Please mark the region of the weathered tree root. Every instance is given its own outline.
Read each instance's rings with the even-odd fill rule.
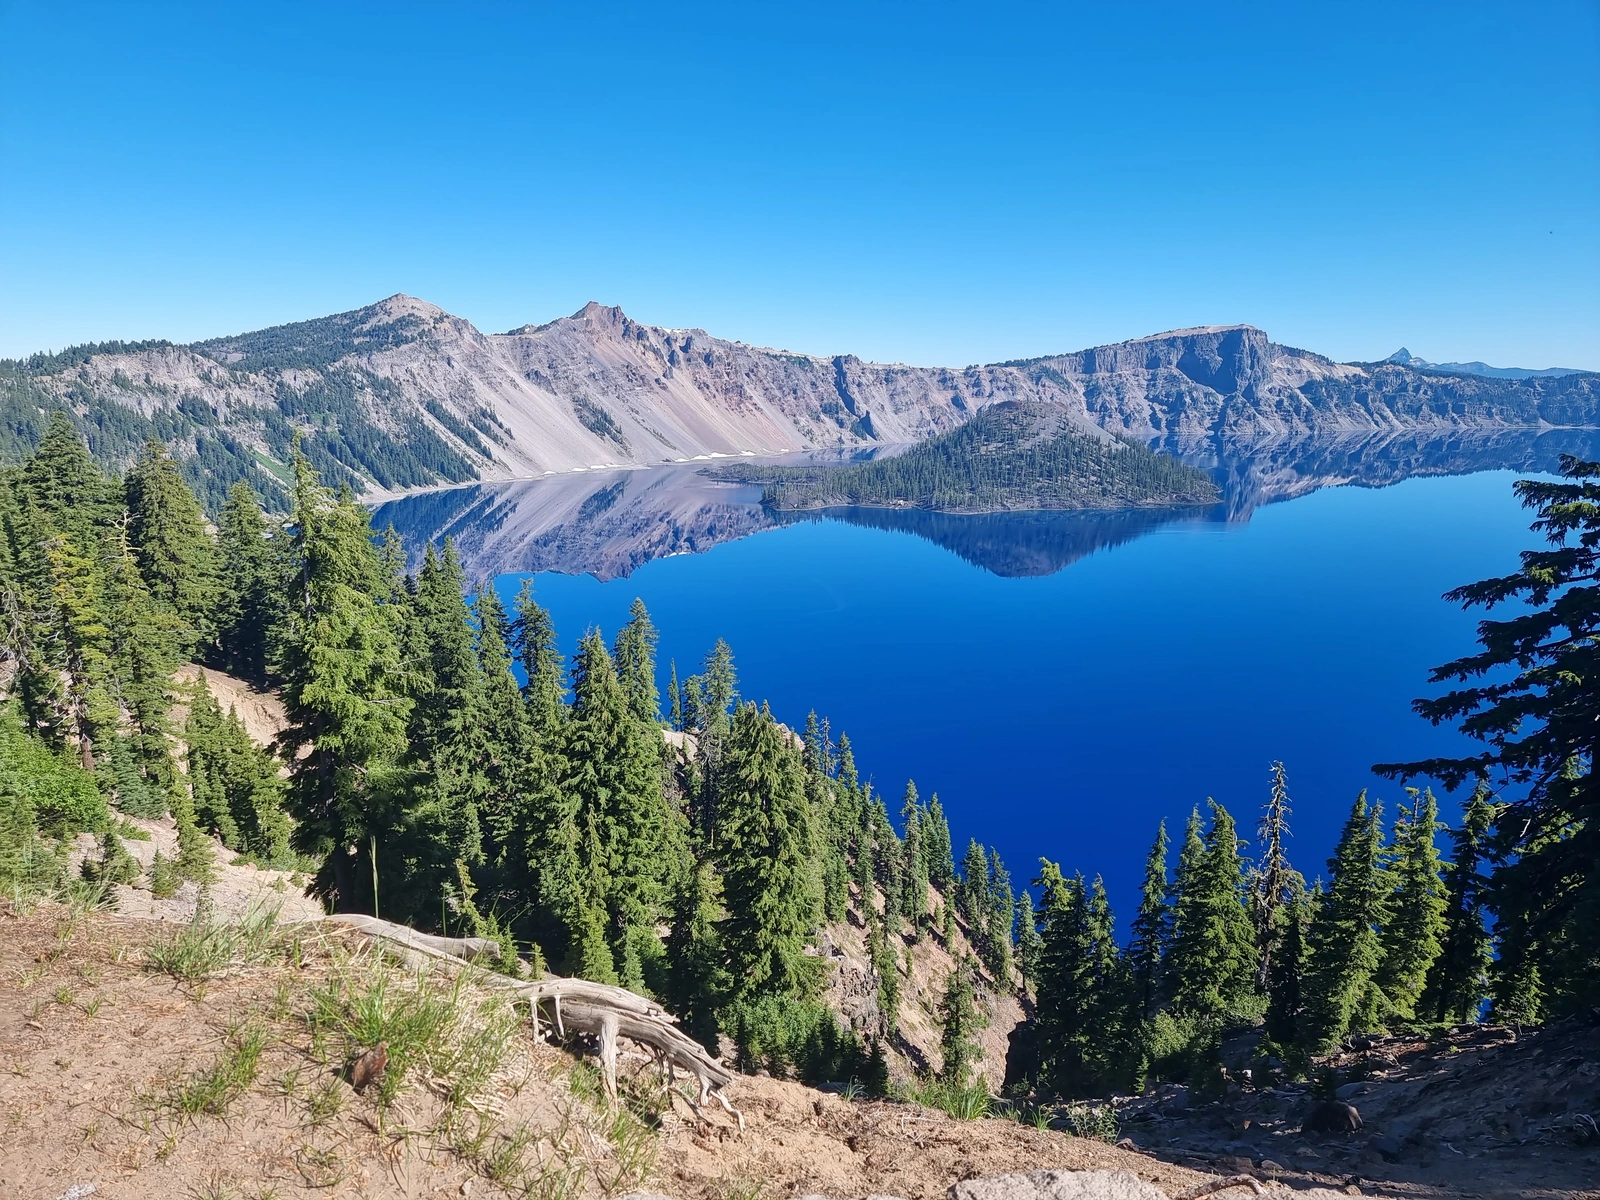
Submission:
[[[1196,1200],[1209,1195],[1236,1187],[1248,1187],[1258,1196],[1268,1191],[1261,1181],[1252,1176],[1240,1174],[1232,1176],[1216,1178],[1194,1186],[1177,1194],[1172,1200]]]
[[[617,1097],[617,1040],[624,1037],[649,1049],[661,1065],[669,1087],[674,1067],[693,1075],[699,1083],[699,1104],[690,1103],[697,1116],[705,1119],[700,1107],[712,1098],[744,1128],[744,1118],[722,1092],[735,1079],[734,1073],[678,1027],[675,1018],[659,1005],[623,988],[579,979],[552,977],[527,982],[487,971],[476,981],[486,987],[511,992],[528,1002],[535,1038],[541,1036],[539,1005],[550,1000],[556,1032],[564,1035],[568,1029],[596,1036],[604,1086],[609,1098]],[[361,914],[335,914],[325,919],[399,948],[409,960],[446,959],[465,962],[499,952],[499,945],[490,939],[441,937]]]

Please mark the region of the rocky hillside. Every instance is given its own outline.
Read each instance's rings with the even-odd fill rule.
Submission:
[[[420,299],[399,295],[354,312],[183,346],[162,342],[110,343],[0,364],[0,457],[15,459],[37,438],[46,409],[66,405],[78,416],[97,455],[123,463],[143,439],[154,435],[176,447],[209,504],[241,477],[282,503],[283,464],[295,430],[324,475],[376,495],[442,483],[712,457],[918,441],[959,425],[980,407],[1004,399],[1061,404],[1076,418],[1173,449],[1270,443],[1291,437],[1407,429],[1496,429],[1600,424],[1600,374],[1497,380],[1396,363],[1345,364],[1279,344],[1250,326],[1202,326],[1063,355],[955,369],[866,363],[852,355],[822,357],[758,348],[706,334],[639,324],[615,308],[591,303],[568,318],[490,335]]]

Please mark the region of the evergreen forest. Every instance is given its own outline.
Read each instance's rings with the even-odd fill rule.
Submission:
[[[427,546],[415,573],[394,531],[378,531],[347,483],[329,483],[299,443],[290,445],[286,514],[270,517],[247,478],[233,483],[213,522],[161,441],[148,440],[122,478],[103,473],[71,420],[57,413],[25,461],[0,473],[0,881],[9,896],[66,890],[67,844],[85,832],[100,841],[84,872],[127,883],[126,817],[169,817],[178,825],[178,858],[149,872],[152,890],[211,879],[218,845],[240,859],[298,870],[325,906],[497,941],[505,970],[519,960],[657,996],[702,1043],[731,1045],[742,1067],[882,1088],[906,985],[907,948],[927,938],[961,955],[938,997],[943,1084],[973,1086],[980,980],[1023,996],[1030,1019],[1014,1038],[1007,1087],[1021,1094],[1091,1098],[1167,1079],[1216,1084],[1223,1038],[1241,1028],[1259,1031],[1262,1070],[1304,1074],[1316,1055],[1360,1032],[1492,1020],[1534,1024],[1596,1004],[1600,962],[1600,836],[1593,779],[1594,651],[1600,607],[1600,464],[1564,460],[1562,480],[1516,484],[1545,541],[1511,575],[1460,588],[1453,600],[1513,614],[1481,622],[1479,650],[1434,671],[1445,692],[1416,706],[1430,721],[1459,724],[1482,748],[1471,756],[1380,766],[1403,787],[1397,804],[1356,795],[1333,854],[1312,877],[1291,862],[1292,792],[1282,763],[1264,773],[1261,810],[1244,818],[1209,800],[1179,829],[1154,829],[1140,901],[1123,938],[1103,884],[1043,859],[1019,882],[993,850],[971,840],[959,857],[940,801],[908,783],[894,805],[860,768],[849,738],[812,713],[798,732],[741,693],[733,652],[720,640],[689,673],[657,662],[658,633],[642,601],[610,641],[591,628],[569,660],[529,584],[509,603],[465,577],[452,545]],[[877,992],[876,1023],[852,1028],[828,1007],[824,928],[852,920],[864,926]],[[182,665],[195,661],[278,692],[288,719],[276,745],[263,749]],[[1448,829],[1431,780],[1465,797]]]
[[[980,513],[1012,510],[1107,509],[1216,503],[1220,492],[1206,473],[1134,441],[1093,434],[1071,424],[1054,405],[1009,401],[986,406],[956,429],[913,446],[901,454],[856,464],[725,468],[726,472],[764,485],[764,503],[780,511],[845,506],[915,508],[947,513]]]

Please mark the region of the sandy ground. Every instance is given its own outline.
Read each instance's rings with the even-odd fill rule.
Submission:
[[[1128,1169],[1172,1194],[1205,1177],[1195,1171],[1089,1141],[997,1120],[962,1122],[902,1103],[852,1101],[772,1079],[739,1079],[730,1092],[747,1119],[744,1132],[721,1112],[702,1122],[678,1104],[635,1144],[619,1134],[603,1103],[582,1093],[569,1052],[533,1042],[523,1024],[489,1091],[474,1102],[481,1113],[452,1131],[439,1124],[449,1079],[418,1080],[385,1112],[350,1088],[315,1038],[305,1016],[340,964],[349,935],[314,923],[295,927],[270,961],[233,967],[201,982],[183,982],[151,969],[147,948],[175,931],[159,922],[46,907],[23,916],[0,909],[0,1126],[4,1131],[0,1197],[55,1200],[71,1185],[92,1182],[107,1200],[174,1196],[250,1200],[318,1196],[382,1197],[543,1195],[573,1200],[646,1188],[686,1200],[885,1194],[931,1200],[960,1178],[1047,1167]],[[223,1059],[242,1028],[267,1031],[255,1077],[220,1111],[183,1112],[175,1097]],[[501,1186],[490,1166],[515,1136],[525,1137],[525,1173],[515,1189]]]

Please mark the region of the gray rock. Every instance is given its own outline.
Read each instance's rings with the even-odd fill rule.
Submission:
[[[949,1189],[950,1200],[1167,1200],[1165,1193],[1128,1172],[1116,1171],[1081,1171],[1051,1170],[1005,1175],[959,1182]]]
[[[1335,1094],[1337,1099],[1341,1101],[1347,1101],[1354,1097],[1364,1094],[1371,1090],[1370,1085],[1365,1082],[1350,1082],[1337,1088]]]
[[[1337,1101],[1322,1101],[1315,1105],[1302,1123],[1302,1132],[1351,1132],[1362,1128],[1362,1121],[1358,1110],[1350,1104]]]
[[[1398,1161],[1402,1150],[1402,1145],[1399,1139],[1386,1135],[1373,1138],[1369,1144],[1384,1160],[1391,1162]]]

